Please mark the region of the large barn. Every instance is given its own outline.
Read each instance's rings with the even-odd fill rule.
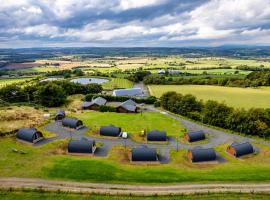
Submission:
[[[129,96],[127,97],[142,96],[143,94],[143,92],[141,88],[131,88],[129,89],[120,89],[114,90],[112,95],[115,96]]]
[[[58,110],[55,117],[55,121],[60,121],[64,119],[66,115],[65,116],[65,111],[63,110]]]
[[[229,146],[227,148],[227,152],[232,155],[236,157],[239,157],[254,153],[254,149],[252,145],[248,142],[242,143],[237,143],[235,142],[233,143]]]
[[[137,147],[139,148],[133,148],[131,154],[131,161],[134,162],[156,162],[158,161],[158,157],[157,150],[153,148],[141,147]]]
[[[93,100],[94,101],[88,102],[84,102],[82,105],[82,109],[97,110],[99,110],[100,106],[105,105],[107,102],[107,100],[101,97],[98,97]]]
[[[83,122],[80,120],[74,117],[75,118],[69,118],[67,117],[62,120],[62,124],[65,128],[66,127],[74,129],[79,129],[83,127]]]
[[[120,104],[116,109],[117,112],[122,113],[137,113],[138,109],[137,104],[132,100],[130,99]]]
[[[147,141],[167,141],[167,136],[165,131],[164,131],[152,130],[154,131],[150,131],[147,135]]]
[[[193,162],[200,162],[215,161],[216,159],[216,153],[214,149],[212,148],[205,149],[201,148],[195,148],[191,150],[188,150],[188,158]]]
[[[201,130],[199,131],[191,131],[185,134],[184,137],[188,142],[195,142],[206,139],[204,132]]]
[[[44,139],[43,134],[35,128],[22,128],[20,129],[19,129],[16,135],[16,138],[19,140],[31,143],[36,143],[41,140]]]
[[[94,154],[94,153],[96,149],[95,141],[94,140],[90,140],[84,139],[83,138],[79,140],[73,140],[69,141],[68,146],[68,153],[75,154]]]
[[[111,125],[107,125],[109,126],[104,126],[100,127],[100,135],[103,136],[117,137],[119,136],[121,132],[121,129],[122,128]]]

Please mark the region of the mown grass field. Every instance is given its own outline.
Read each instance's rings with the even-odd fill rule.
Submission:
[[[152,96],[160,97],[164,93],[170,91],[174,91],[183,94],[191,94],[195,96],[199,99],[206,100],[215,100],[220,102],[224,102],[230,106],[241,108],[253,108],[251,107],[260,108],[269,108],[270,104],[269,105],[270,99],[270,90],[263,88],[254,89],[252,88],[247,88],[225,87],[217,86],[195,85],[152,85],[148,87]]]
[[[104,89],[110,89],[110,90],[118,88],[132,88],[133,86],[133,82],[130,81],[126,79],[120,78],[113,78],[108,82],[107,82],[102,85]]]
[[[0,79],[0,88],[2,87],[10,84],[22,82],[31,80],[34,78],[29,77],[27,78],[12,78]]]
[[[152,184],[169,183],[203,182],[270,182],[270,147],[266,147],[261,145],[255,145],[261,149],[259,154],[248,158],[240,159],[233,158],[225,152],[227,144],[215,148],[228,162],[221,164],[202,164],[196,165],[189,162],[186,156],[187,150],[171,151],[171,162],[168,164],[146,166],[148,165],[134,165],[129,163],[128,156],[128,151],[123,147],[114,147],[109,153],[107,157],[84,157],[65,155],[65,149],[69,140],[56,141],[41,147],[35,147],[17,142],[14,138],[7,137],[0,140],[0,150],[1,154],[0,161],[0,168],[1,176],[8,177],[29,177],[50,179],[59,180],[68,180],[94,182],[119,183],[127,183],[131,184],[142,183],[154,183]],[[25,151],[27,154],[20,154],[12,152],[12,148]]]
[[[236,193],[206,194],[181,195],[173,196],[146,196],[142,197],[138,196],[114,196],[90,194],[83,194],[61,193],[54,193],[23,191],[0,191],[0,200],[13,200],[17,199],[24,200],[52,200],[75,200],[79,199],[84,200],[109,200],[107,199],[114,200],[156,200],[154,199],[163,200],[178,200],[176,199],[189,200],[197,199],[204,200],[215,200],[219,199],[230,200],[237,200],[242,199],[240,200],[261,199],[269,199],[269,194],[240,194]]]

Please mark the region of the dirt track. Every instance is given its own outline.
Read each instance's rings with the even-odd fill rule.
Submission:
[[[53,192],[57,192],[84,193],[108,194],[115,195],[136,195],[140,196],[149,195],[171,195],[182,194],[205,193],[235,192],[240,193],[270,193],[270,184],[242,184],[244,183],[234,184],[227,183],[221,184],[186,184],[164,185],[128,185],[114,184],[92,183],[85,183],[65,181],[58,181],[37,179],[19,178],[0,178],[0,188],[5,189],[15,189],[22,190],[20,189],[40,190]]]

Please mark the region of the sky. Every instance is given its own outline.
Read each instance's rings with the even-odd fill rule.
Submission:
[[[241,45],[270,45],[270,0],[0,0],[0,48],[39,47],[179,47],[202,46]]]

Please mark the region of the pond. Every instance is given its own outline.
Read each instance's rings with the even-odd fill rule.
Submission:
[[[84,85],[92,83],[101,84],[102,84],[109,81],[108,79],[94,78],[78,78],[76,79],[72,79],[71,82],[83,84]]]

